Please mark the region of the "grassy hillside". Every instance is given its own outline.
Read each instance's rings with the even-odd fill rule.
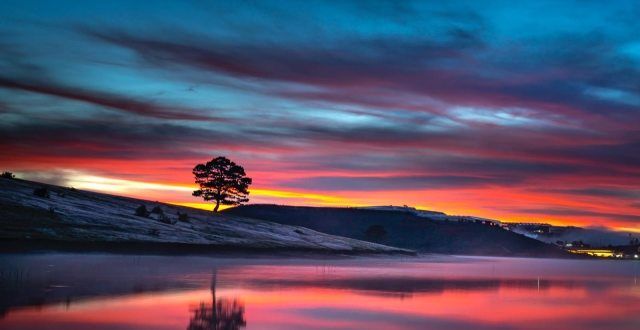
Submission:
[[[291,226],[229,214],[215,214],[207,211],[149,201],[85,191],[21,180],[0,178],[0,240],[31,243],[35,246],[44,241],[70,244],[109,243],[116,246],[133,245],[137,247],[152,244],[165,244],[199,246],[215,249],[278,249],[287,251],[304,250],[338,252],[360,252],[371,253],[404,252],[398,249],[342,237],[338,237],[301,227]],[[146,216],[137,216],[134,211],[141,205],[145,205],[149,211],[158,206],[164,215],[152,214]],[[34,191],[45,187],[48,196],[37,196]],[[187,214],[186,219],[179,220],[178,213]]]
[[[358,239],[378,242],[383,244],[426,252],[458,254],[520,256],[567,256],[565,252],[556,247],[497,227],[473,223],[463,223],[429,219],[398,211],[384,211],[348,208],[299,207],[271,205],[247,205],[225,210],[225,214],[257,218],[289,225],[302,226],[326,233]],[[365,233],[371,225],[381,225],[387,234],[374,237]]]

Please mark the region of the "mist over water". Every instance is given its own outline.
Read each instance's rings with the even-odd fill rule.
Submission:
[[[168,256],[97,254],[7,254],[0,257],[0,328],[6,329],[367,329],[637,329],[640,325],[640,284],[637,279],[640,263],[632,261],[578,260],[439,256],[347,258],[269,258],[250,256]]]

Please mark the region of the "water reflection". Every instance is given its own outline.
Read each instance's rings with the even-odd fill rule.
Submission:
[[[187,330],[236,330],[246,326],[246,322],[244,318],[245,308],[244,304],[236,299],[216,298],[216,286],[217,272],[214,271],[211,282],[211,303],[204,301],[200,302],[199,306],[192,311],[192,315]]]
[[[640,329],[640,287],[636,279],[640,263],[608,261],[436,257],[405,259],[368,259],[308,260],[249,258],[164,257],[138,257],[111,255],[16,255],[0,257],[0,303],[6,314],[0,318],[1,329],[247,329],[443,329]]]

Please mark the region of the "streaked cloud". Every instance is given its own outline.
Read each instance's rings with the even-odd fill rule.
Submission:
[[[320,205],[412,204],[458,214],[465,212],[508,220],[531,220],[631,228],[638,227],[637,188],[640,184],[640,70],[638,59],[640,5],[630,0],[613,3],[531,2],[505,5],[499,2],[395,2],[327,1],[201,2],[162,1],[153,4],[118,1],[83,3],[0,2],[0,7],[0,81],[0,166],[31,178],[180,203],[200,203],[189,195],[192,165],[222,154],[242,163],[254,179],[252,201]]]

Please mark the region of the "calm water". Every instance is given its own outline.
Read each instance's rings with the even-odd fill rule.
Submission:
[[[554,260],[532,259],[451,257],[302,259],[114,255],[101,254],[41,254],[37,255],[0,255],[0,329],[351,329],[640,329],[640,284],[637,279],[640,263],[632,261]]]

